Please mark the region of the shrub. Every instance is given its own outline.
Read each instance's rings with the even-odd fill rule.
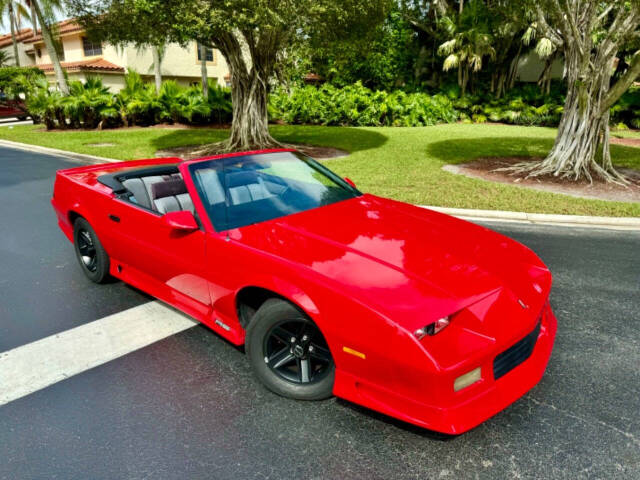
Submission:
[[[270,98],[270,114],[272,119],[277,119],[292,124],[309,124],[355,126],[418,126],[457,121],[458,115],[451,101],[444,95],[429,95],[425,93],[407,93],[400,91],[389,93],[383,90],[373,91],[359,83],[341,88],[326,84],[319,88],[308,86],[293,89],[290,94],[280,90],[273,93]]]
[[[103,128],[120,126],[141,125],[145,126],[165,122],[205,123],[229,121],[231,116],[231,96],[229,91],[210,82],[209,95],[205,98],[199,87],[182,87],[172,80],[163,81],[160,92],[156,94],[154,85],[143,81],[139,74],[130,71],[125,77],[125,87],[116,95],[112,94],[99,77],[89,77],[85,82],[75,81],[69,83],[70,94],[64,98],[57,90],[52,90],[43,76],[32,83],[32,94],[27,100],[27,106],[32,114],[42,119],[48,129],[57,128]]]

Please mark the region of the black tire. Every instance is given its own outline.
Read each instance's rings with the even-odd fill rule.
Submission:
[[[16,118],[20,121],[24,121],[28,119],[28,116],[19,116]]]
[[[74,221],[74,245],[76,256],[85,275],[92,281],[96,283],[105,283],[109,278],[109,269],[110,265],[108,256],[91,225],[83,218],[80,217]]]
[[[265,386],[278,395],[299,400],[322,400],[332,396],[335,373],[335,366],[325,339],[315,323],[300,310],[290,303],[280,299],[268,299],[258,310],[252,318],[247,330],[245,348],[252,368],[256,375]],[[289,362],[276,366],[290,356]]]

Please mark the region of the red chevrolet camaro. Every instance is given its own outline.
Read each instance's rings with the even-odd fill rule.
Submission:
[[[58,171],[52,200],[60,228],[73,243],[82,269],[91,281],[103,282],[110,274],[189,314],[237,346],[243,344],[255,375],[272,391],[291,398],[313,400],[335,395],[427,429],[456,434],[474,427],[518,399],[541,379],[550,356],[557,325],[548,300],[552,280],[549,270],[530,249],[491,230],[426,209],[360,192],[349,179],[342,179],[321,164],[291,149],[236,153],[182,162],[177,157],[88,166]]]

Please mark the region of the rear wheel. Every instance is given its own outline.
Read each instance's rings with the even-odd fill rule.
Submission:
[[[89,223],[84,218],[78,217],[74,223],[74,244],[76,255],[84,273],[90,280],[96,283],[104,283],[109,277],[109,259],[95,232]]]
[[[318,400],[330,397],[333,389],[335,366],[327,342],[315,323],[296,307],[286,301],[278,299],[270,299],[265,302],[254,315],[247,330],[246,349],[253,370],[266,387],[279,395],[300,400]]]

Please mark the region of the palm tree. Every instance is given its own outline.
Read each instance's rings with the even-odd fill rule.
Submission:
[[[6,13],[9,19],[11,36],[13,45],[13,56],[16,66],[20,66],[20,61],[18,51],[18,43],[17,41],[19,17],[23,16],[28,19],[29,15],[25,6],[20,3],[13,0],[0,0],[0,19]]]
[[[63,9],[61,0],[25,0],[27,4],[32,10],[32,22],[35,32],[39,23],[47,52],[51,59],[55,74],[57,83],[60,90],[65,97],[69,94],[69,87],[63,70],[59,58],[51,28],[51,23],[55,17],[54,11]]]
[[[458,83],[461,89],[461,93],[464,97],[471,72],[477,72],[482,69],[484,56],[495,58],[495,50],[492,44],[493,38],[489,31],[486,7],[481,0],[473,0],[467,4],[466,8],[462,11],[462,1],[460,13],[455,18],[445,17],[441,20],[441,24],[451,39],[441,44],[438,49],[439,55],[446,55],[443,65],[443,70],[446,71],[458,67]]]

